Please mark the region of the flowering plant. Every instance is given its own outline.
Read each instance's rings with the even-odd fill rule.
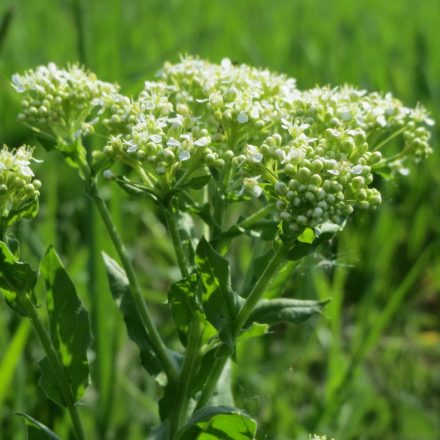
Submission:
[[[151,439],[222,438],[255,438],[256,424],[246,413],[234,407],[233,398],[222,390],[229,363],[241,337],[263,335],[271,325],[283,322],[298,324],[321,312],[326,302],[282,297],[284,285],[271,283],[288,260],[298,261],[343,228],[352,211],[377,207],[382,202],[375,175],[391,179],[398,173],[407,174],[409,162],[418,162],[430,154],[428,126],[433,124],[423,107],[407,108],[389,94],[371,93],[348,86],[333,89],[326,87],[300,91],[292,78],[224,60],[218,65],[188,56],[176,64],[165,63],[156,80],[147,82],[135,100],[121,94],[118,86],[98,80],[95,75],[76,65],[61,69],[52,63],[13,77],[12,84],[23,97],[19,119],[35,131],[47,148],[60,151],[69,165],[77,168],[89,196],[93,199],[117,251],[122,266],[105,254],[104,258],[112,294],[125,319],[129,336],[140,348],[143,368],[163,387],[163,396],[159,404],[161,424],[149,434]],[[138,278],[100,192],[100,176],[118,185],[132,197],[152,200],[167,227],[182,278],[169,287],[168,301],[183,351],[177,352],[168,349],[146,304]],[[37,318],[29,285],[15,289],[14,297],[33,321],[48,354],[49,364],[42,366],[43,377],[51,369],[56,379],[54,383],[41,382],[48,397],[69,409],[77,439],[85,438],[75,406],[89,380],[86,350],[90,340],[86,314],[55,251],[51,248],[43,259],[40,270],[47,283],[49,297],[62,301],[61,287],[68,285],[68,299],[79,307],[83,316],[81,338],[69,342],[70,358],[66,363],[61,344],[73,328],[74,310],[49,308],[50,337]],[[39,185],[29,168],[31,150],[21,146],[14,154],[4,149],[0,156],[0,207],[5,227],[22,216],[36,213],[20,207],[36,203]],[[260,243],[241,289],[232,285],[230,271],[231,244],[240,236]],[[21,276],[16,269],[25,265],[3,245],[3,260],[6,265],[1,275],[8,279]],[[93,149],[84,139],[94,136]],[[270,286],[272,300],[263,297]],[[54,275],[61,270],[64,284]]]

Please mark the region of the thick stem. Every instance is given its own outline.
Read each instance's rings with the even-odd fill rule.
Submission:
[[[95,203],[112,241],[121,261],[123,267],[126,273],[130,288],[130,290],[138,312],[145,327],[152,344],[158,356],[162,362],[168,376],[171,381],[177,381],[178,374],[176,362],[169,354],[164,343],[159,334],[141,292],[140,286],[125,247],[112,221],[110,214],[104,201],[99,194],[96,185],[95,181],[91,179],[88,183],[88,187],[89,193]]]
[[[245,301],[233,323],[232,335],[235,340],[239,335],[242,329],[270,281],[279,269],[289,250],[287,246],[282,243],[279,246],[268,265],[259,278]],[[196,406],[196,410],[200,409],[206,405],[214,392],[218,381],[230,354],[231,348],[223,343],[218,349],[215,357],[216,359],[202,391],[201,395]]]
[[[18,299],[29,317],[41,342],[59,386],[71,418],[74,431],[77,440],[85,440],[85,434],[77,410],[75,406],[75,402],[70,385],[64,371],[64,369],[54,349],[50,338],[45,328],[38,315],[32,302],[26,293],[18,294]]]
[[[193,317],[193,320],[189,326],[189,330],[187,348],[183,365],[176,392],[176,398],[170,422],[170,438],[173,439],[175,435],[182,426],[184,422],[188,411],[188,407],[190,398],[189,391],[191,380],[194,376],[198,361],[201,341],[201,329],[197,317]]]

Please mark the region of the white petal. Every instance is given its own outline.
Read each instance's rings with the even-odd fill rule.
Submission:
[[[196,146],[201,147],[208,145],[210,142],[210,138],[205,136],[206,137],[203,137],[194,142],[195,147]]]
[[[181,161],[185,161],[191,158],[189,157],[191,156],[189,152],[187,151],[182,151],[180,152],[179,153],[179,158]]]
[[[237,117],[237,122],[241,124],[244,123],[248,122],[249,118],[247,114],[244,112],[240,112]]]
[[[353,174],[357,175],[362,174],[363,170],[363,166],[359,164],[358,164],[353,167],[352,167],[350,171],[352,175]]]

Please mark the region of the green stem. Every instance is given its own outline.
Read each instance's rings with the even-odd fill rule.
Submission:
[[[274,203],[270,203],[253,214],[237,224],[237,226],[247,229],[254,225],[257,222],[265,217],[269,214],[274,211],[275,204]]]
[[[187,349],[185,354],[185,358],[176,391],[176,398],[171,416],[170,425],[170,438],[172,439],[184,423],[188,410],[188,406],[190,398],[189,391],[191,381],[194,376],[200,354],[199,351],[201,343],[201,331],[199,322],[196,316],[193,319],[189,327]]]
[[[63,367],[54,349],[50,338],[45,328],[38,315],[32,302],[26,293],[24,293],[17,296],[20,302],[31,321],[42,344],[59,386],[71,418],[74,431],[77,440],[85,440],[85,435],[75,404],[75,400]]]
[[[376,146],[371,150],[374,152],[380,150],[381,148],[393,139],[405,131],[406,127],[405,126],[390,135],[382,141]]]
[[[233,335],[235,339],[239,334],[262,295],[263,295],[264,291],[272,278],[278,270],[285,258],[290,248],[283,243],[281,243],[275,252],[269,263],[259,278],[246,299],[237,316],[233,324]]]
[[[281,243],[275,252],[269,263],[257,281],[240,310],[232,325],[232,335],[234,340],[238,337],[242,329],[272,278],[276,273],[284,260],[290,248],[282,243]],[[197,410],[205,406],[208,402],[212,395],[229,356],[231,350],[229,346],[222,344],[218,349],[215,357],[216,360],[211,368],[211,371],[207,379],[196,407]]]
[[[161,360],[168,376],[171,381],[176,381],[178,376],[176,362],[169,354],[164,343],[159,334],[141,292],[140,286],[133,267],[127,253],[126,249],[112,220],[110,214],[104,201],[99,194],[95,181],[91,178],[88,182],[88,190],[90,195],[95,203],[120,259],[127,276],[132,296],[138,312],[150,338],[152,344],[158,356]]]
[[[167,207],[163,205],[162,209],[165,216],[168,230],[171,237],[175,252],[177,260],[183,278],[189,277],[188,266],[188,262],[184,250],[182,246],[182,242],[180,238],[178,229],[172,206]]]

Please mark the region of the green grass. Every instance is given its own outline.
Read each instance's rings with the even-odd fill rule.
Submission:
[[[387,188],[383,206],[375,212],[355,214],[333,247],[301,264],[288,284],[287,294],[305,298],[333,297],[324,317],[298,328],[279,326],[262,340],[250,340],[240,345],[237,358],[240,366],[234,368],[236,401],[260,422],[259,438],[273,440],[307,439],[307,432],[325,433],[339,440],[363,439],[430,440],[438,439],[440,406],[440,253],[440,158],[437,148],[433,156],[394,187]],[[129,0],[47,0],[3,1],[0,5],[0,17],[9,13],[0,28],[0,142],[12,145],[34,142],[30,132],[15,122],[19,100],[8,85],[11,74],[44,63],[84,62],[103,79],[119,82],[127,94],[138,92],[145,78],[151,78],[165,60],[177,61],[179,54],[191,53],[217,61],[224,57],[277,70],[296,77],[301,88],[322,84],[352,83],[370,90],[389,90],[409,105],[421,101],[440,124],[440,11],[437,0],[380,0],[271,0],[210,0]],[[94,385],[80,410],[91,438],[140,439],[155,421],[156,387],[138,370],[136,348],[126,343],[125,331],[107,290],[99,255],[100,249],[113,253],[83,196],[80,182],[58,159],[38,149],[38,156],[46,161],[36,169],[44,185],[40,218],[15,231],[23,238],[23,253],[31,260],[53,242],[60,251],[92,315],[98,336],[95,348],[101,354],[93,369]],[[0,303],[0,438],[25,439],[16,411],[26,412],[51,426],[65,439],[69,424],[64,415],[46,400],[36,385],[38,375],[36,364],[41,355],[33,335]],[[111,208],[130,248],[167,339],[173,339],[169,316],[160,293],[176,275],[162,270],[162,262],[173,262],[163,227],[150,212],[119,194],[111,198]],[[439,137],[435,130],[432,143],[436,148]]]

